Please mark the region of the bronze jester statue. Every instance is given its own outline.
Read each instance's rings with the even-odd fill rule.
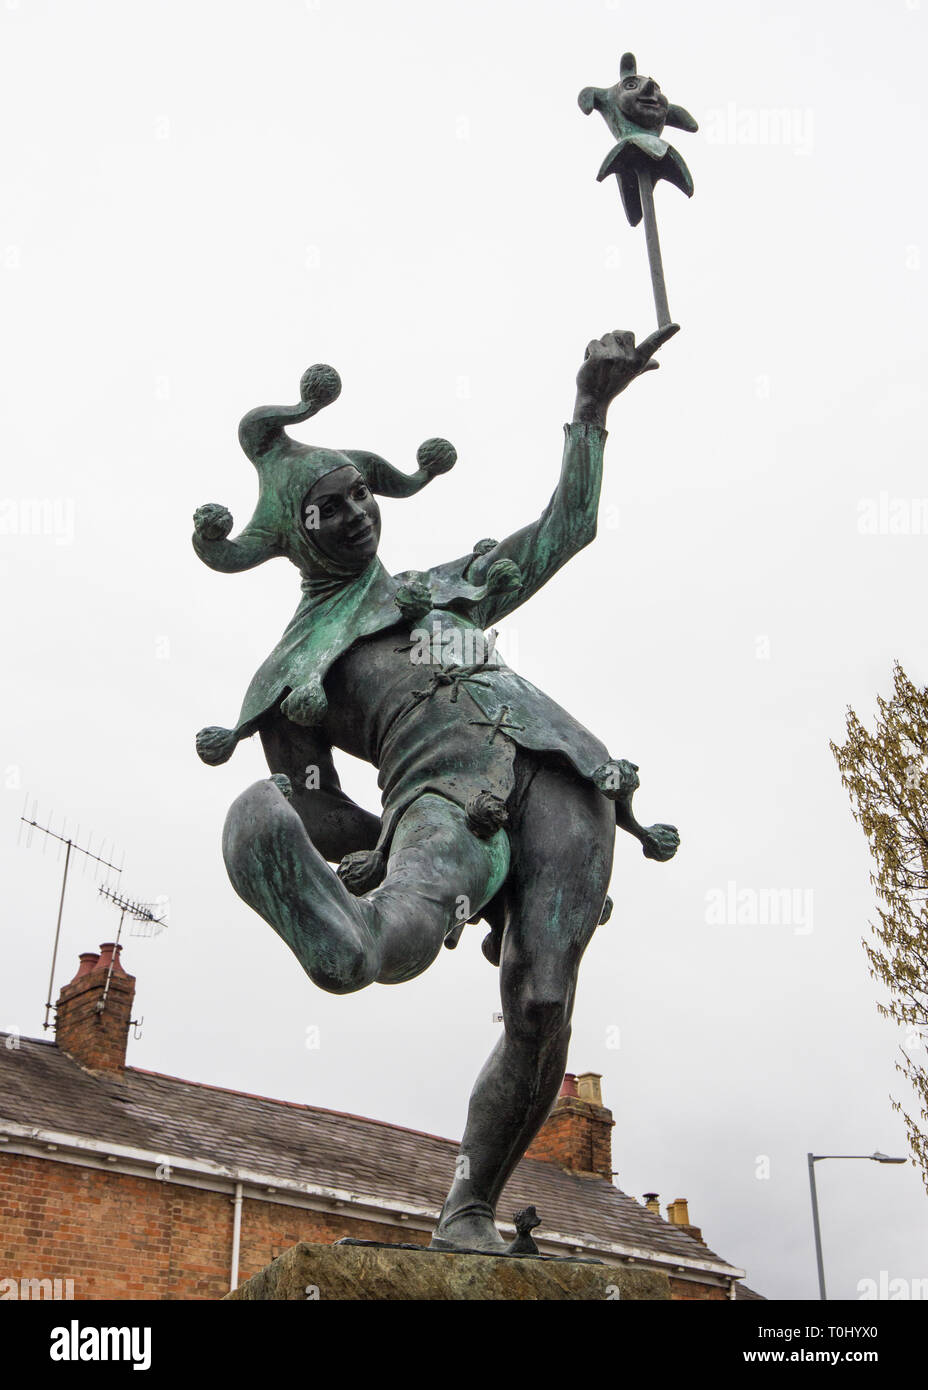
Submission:
[[[658,366],[653,354],[678,328],[668,324],[636,346],[633,334],[617,331],[590,343],[578,375],[574,420],[567,426],[560,480],[541,518],[503,540],[478,542],[468,554],[424,572],[387,573],[377,556],[381,523],[376,496],[408,497],[456,462],[451,444],[435,438],[420,446],[417,473],[404,475],[374,453],[303,446],[285,433],[286,424],[306,420],[338,396],[340,380],[331,367],[315,366],[303,376],[299,405],[255,409],[241,421],[239,440],[259,473],[260,495],[253,518],[235,539],[229,511],[212,503],[196,511],[193,545],[211,568],[233,573],[284,554],[301,570],[303,597],[281,640],[254,677],[235,728],[207,728],[197,736],[198,753],[210,765],[229,759],[239,739],[259,732],[272,776],[249,787],[231,806],[224,828],[222,853],[235,891],[278,932],[318,987],[337,994],[412,979],[458,939],[465,923],[483,918],[491,927],[482,949],[499,970],[505,1030],[475,1084],[454,1179],[432,1241],[439,1249],[506,1250],[494,1219],[503,1186],[552,1107],[564,1075],[578,965],[597,925],[606,918],[616,823],[637,837],[649,859],[669,860],[680,843],[674,826],[639,826],[630,807],[638,772],[501,660],[485,631],[528,599],[596,535],[607,407],[635,377]],[[380,819],[359,807],[341,790],[332,751],[339,748],[377,767],[383,808]]]

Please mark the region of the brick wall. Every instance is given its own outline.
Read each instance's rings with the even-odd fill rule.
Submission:
[[[727,1289],[712,1285],[703,1285],[672,1277],[669,1279],[672,1297],[675,1301],[721,1301],[729,1299]]]
[[[264,1268],[273,1258],[301,1240],[329,1244],[345,1236],[394,1243],[404,1242],[428,1245],[431,1233],[354,1219],[334,1213],[312,1212],[282,1205],[245,1200],[243,1213],[240,1271],[240,1281],[244,1281]]]
[[[234,1212],[230,1195],[45,1159],[0,1153],[0,1279],[73,1279],[75,1300],[218,1299],[228,1292]],[[355,1218],[349,1214],[320,1212],[246,1198],[243,1204],[239,1276],[242,1281],[257,1273],[277,1255],[299,1241],[330,1243],[346,1235],[362,1239],[428,1244],[429,1233]],[[725,1290],[671,1278],[673,1298],[685,1301],[726,1298]]]
[[[0,1154],[0,1278],[73,1279],[75,1299],[217,1299],[228,1293],[233,1223],[231,1195],[15,1154]],[[255,1274],[277,1254],[300,1240],[328,1243],[348,1234],[364,1239],[428,1243],[429,1234],[246,1198],[243,1205],[240,1280]]]

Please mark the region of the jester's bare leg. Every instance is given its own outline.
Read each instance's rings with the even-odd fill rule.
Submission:
[[[223,833],[223,853],[230,879],[238,894],[279,933],[316,985],[335,994],[351,993],[373,982],[394,983],[415,977],[430,965],[462,910],[470,917],[493,896],[504,880],[510,863],[507,834],[499,829],[489,839],[480,839],[468,828],[463,809],[439,796],[426,793],[406,810],[394,835],[383,884],[361,897],[353,896],[311,842],[301,819],[273,779],[252,784],[230,807]]]
[[[550,765],[538,767],[519,806],[513,807],[510,819],[512,865],[506,889],[507,917],[501,956],[501,991],[505,1032],[480,1073],[472,1095],[454,1180],[432,1241],[439,1248],[473,1248],[490,1251],[504,1248],[494,1223],[496,1205],[505,1183],[552,1108],[564,1077],[578,967],[581,957],[599,921],[611,872],[615,830],[614,807],[590,784],[568,771]]]

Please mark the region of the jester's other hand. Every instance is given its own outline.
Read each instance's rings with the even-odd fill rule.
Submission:
[[[210,503],[202,506],[197,509],[193,517],[194,527],[196,535],[206,541],[224,540],[232,530],[233,524],[233,517],[227,508],[221,504]]]
[[[589,343],[586,349],[584,361],[577,374],[577,393],[574,420],[604,426],[609,403],[636,377],[659,366],[653,355],[667,340],[679,331],[679,325],[670,324],[653,332],[636,347],[634,333],[617,330]]]

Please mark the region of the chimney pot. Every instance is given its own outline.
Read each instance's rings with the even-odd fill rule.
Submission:
[[[79,979],[92,971],[96,967],[99,957],[97,952],[86,952],[79,955],[79,967],[71,983]]]
[[[603,1105],[601,1085],[602,1078],[600,1074],[590,1072],[577,1075],[576,1081],[579,1098],[592,1104],[599,1106]]]
[[[99,957],[96,968],[109,970],[111,960],[113,964],[113,974],[126,974],[121,964],[120,957],[123,945],[112,942],[101,943]]]
[[[643,1194],[643,1196],[646,1208],[654,1214],[660,1216],[660,1211],[659,1194],[655,1192],[648,1192]]]
[[[577,1086],[577,1078],[574,1074],[566,1073],[560,1089],[558,1099],[570,1097],[577,1097],[578,1093]]]

